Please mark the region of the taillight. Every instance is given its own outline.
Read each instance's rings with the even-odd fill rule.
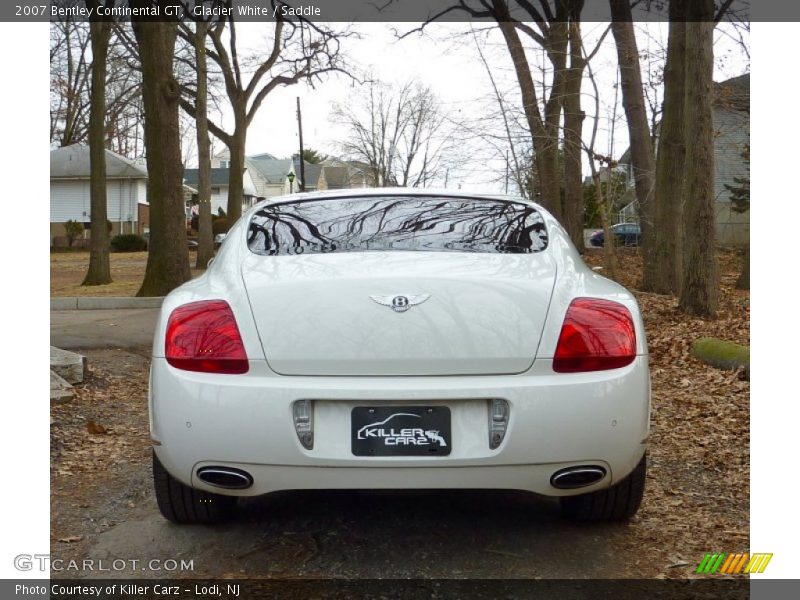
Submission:
[[[577,298],[569,305],[561,331],[553,362],[553,370],[560,373],[595,371],[619,368],[632,363],[636,355],[636,341],[633,320],[629,311],[625,306],[616,302],[601,299],[585,298]]]
[[[232,311],[228,303],[222,300],[214,300],[190,303],[176,308],[169,317],[166,334],[166,357],[169,364],[178,369],[201,372],[229,374],[242,374],[248,371],[249,365],[241,337]]]

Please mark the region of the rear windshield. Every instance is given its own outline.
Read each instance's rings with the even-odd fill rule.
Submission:
[[[547,247],[547,233],[541,214],[530,205],[500,200],[424,197],[371,197],[335,198],[280,203],[266,206],[254,214],[250,223],[247,240],[250,250],[260,255],[275,255],[362,251],[448,251],[494,253],[531,253],[543,250]]]

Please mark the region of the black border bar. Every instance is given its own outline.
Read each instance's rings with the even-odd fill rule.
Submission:
[[[223,579],[219,580],[175,579],[152,580],[96,579],[4,580],[0,584],[0,598],[7,600],[23,598],[37,600],[45,598],[67,600],[130,600],[209,599],[228,600],[251,599],[293,599],[348,600],[354,598],[376,599],[421,600],[431,598],[456,598],[483,600],[503,599],[554,598],[561,600],[723,600],[800,597],[800,580],[751,580],[746,577],[734,578],[710,577],[701,579],[659,579],[645,580],[577,579],[573,580],[443,579],[369,579],[354,580],[338,579]],[[42,593],[30,592],[36,585]]]
[[[199,18],[210,20],[233,18],[237,22],[267,22],[275,20],[275,11],[300,11],[300,18],[321,22],[402,22],[419,24],[434,18],[436,22],[487,22],[489,18],[477,16],[483,9],[481,0],[229,0],[230,13],[212,15],[202,14],[202,5],[211,6],[210,0],[157,0],[130,2],[126,0],[115,0],[112,15],[104,14],[106,18],[121,21],[130,21],[130,9],[144,8],[153,20],[166,21],[179,19],[192,20]],[[78,21],[88,20],[90,15],[84,0],[4,0],[0,4],[0,21],[7,22],[58,21],[68,17]],[[751,11],[751,0],[715,0],[716,9],[726,8],[719,12],[721,21],[800,21],[800,3],[789,0],[758,0]],[[668,0],[632,0],[634,21],[668,21]],[[586,0],[580,18],[585,22],[606,22],[610,20],[609,0]],[[520,7],[520,0],[508,0],[511,19],[529,21],[532,17]],[[285,17],[292,20],[291,13]]]

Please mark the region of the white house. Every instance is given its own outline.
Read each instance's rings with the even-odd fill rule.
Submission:
[[[733,210],[730,191],[726,186],[736,186],[736,178],[749,178],[749,166],[742,154],[750,141],[750,73],[715,84],[714,122],[715,134],[715,214],[717,239],[723,243],[731,245],[746,245],[749,241],[750,212],[739,213]]]
[[[90,236],[90,162],[89,147],[81,143],[52,150],[50,154],[50,230],[51,246],[54,238],[65,234],[64,224],[70,220],[81,222],[87,230],[85,236]],[[112,234],[125,233],[143,233],[149,229],[149,209],[147,197],[147,171],[145,166],[106,149],[107,205],[107,216],[112,225]]]
[[[244,186],[244,199],[242,209],[244,211],[255,203],[264,199],[298,192],[300,188],[300,168],[299,159],[279,159],[268,153],[262,153],[245,157]],[[220,207],[227,212],[230,155],[227,148],[214,155],[211,159],[211,193],[212,212],[217,214]],[[304,168],[307,182],[306,191],[316,191],[323,166],[306,162]],[[198,184],[198,169],[184,169],[184,183],[195,188]],[[291,175],[294,181],[289,181]]]
[[[253,174],[259,197],[269,198],[299,191],[299,176],[295,171],[293,161],[289,159],[278,159],[267,153],[246,157],[246,163],[249,169]],[[291,172],[294,176],[294,181],[290,182],[288,176]]]
[[[245,156],[245,177],[249,176],[255,190],[255,196],[257,200],[288,194],[299,191],[300,187],[299,175],[300,171],[298,159],[279,159],[268,153]],[[230,166],[230,155],[227,147],[211,158],[211,169],[223,169],[227,172]],[[316,189],[316,184],[319,174],[318,166],[305,162],[307,181],[306,189],[310,191]],[[289,181],[289,174],[294,175],[294,182]]]
[[[288,194],[299,189],[298,173],[291,159],[279,159],[268,153],[262,153],[245,157],[245,173],[249,174],[255,188],[255,194],[258,200]],[[224,149],[211,159],[212,168],[218,167],[228,169],[230,165],[230,155],[228,149]],[[295,177],[294,182],[290,182],[288,176],[291,172]]]
[[[349,161],[331,157],[319,164],[320,171],[317,184],[319,190],[331,190],[376,187],[375,178],[369,165],[358,161]]]
[[[226,167],[212,167],[210,175],[211,181],[211,205],[213,214],[218,214],[220,208],[227,213],[228,207],[229,169]],[[243,187],[244,197],[242,207],[242,212],[253,205],[257,200],[257,191],[250,174],[249,170],[245,170],[243,178]],[[190,187],[197,189],[199,181],[199,169],[184,169],[184,183]]]
[[[749,244],[749,211],[740,214],[733,209],[728,186],[736,186],[736,178],[745,178],[749,176],[749,166],[743,156],[744,149],[749,145],[750,123],[750,75],[748,73],[719,83],[714,82],[714,99],[713,110],[715,169],[714,178],[715,200],[715,221],[716,239],[719,244],[730,246],[740,246]],[[628,179],[629,188],[623,197],[624,206],[619,214],[620,222],[636,219],[637,207],[635,196],[633,173],[630,157],[630,148],[619,159],[619,166],[623,167]],[[657,134],[655,139],[657,151]]]

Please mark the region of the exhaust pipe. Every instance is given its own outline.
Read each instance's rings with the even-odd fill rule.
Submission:
[[[552,475],[550,482],[553,487],[560,489],[574,489],[588,486],[598,482],[604,478],[606,474],[606,470],[602,467],[592,465],[590,466],[583,466],[569,467],[558,471]]]
[[[252,486],[253,482],[252,476],[248,473],[242,470],[228,467],[202,467],[197,472],[197,477],[204,482],[213,486],[228,489],[246,489]]]

